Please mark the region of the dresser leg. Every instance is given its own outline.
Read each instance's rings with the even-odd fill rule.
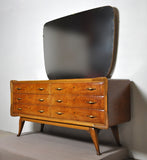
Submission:
[[[89,128],[90,134],[94,144],[95,145],[95,149],[96,149],[98,155],[100,155],[99,145],[98,138],[98,134],[99,130],[94,128]]]
[[[44,126],[44,124],[41,124],[41,127],[40,132],[43,132]]]
[[[119,138],[119,135],[118,126],[112,126],[111,129],[116,142],[118,145],[119,146],[121,146]]]
[[[25,122],[24,119],[23,121],[21,117],[20,116],[19,123],[19,128],[18,135],[16,136],[20,136]]]

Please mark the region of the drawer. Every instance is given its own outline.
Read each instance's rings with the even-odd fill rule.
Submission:
[[[13,92],[16,93],[26,93],[41,94],[49,94],[49,83],[17,83],[15,84],[14,82],[13,87]]]
[[[50,117],[50,113],[49,106],[45,106],[33,105],[16,104],[14,104],[13,109],[14,109],[14,113],[19,114],[23,114],[32,115],[41,116]]]
[[[74,115],[73,108],[60,107],[56,107],[52,106],[51,109],[51,118],[57,118],[61,119],[74,120]]]
[[[70,120],[83,121],[95,123],[100,123],[104,124],[105,122],[105,113],[104,111],[100,111],[95,109],[83,109],[75,108],[59,107],[51,107],[51,117],[54,118],[65,119]]]
[[[103,81],[101,82],[94,82],[78,83],[52,83],[51,86],[51,94],[68,94],[85,95],[103,95],[107,94],[105,92],[105,88],[104,84],[105,85]]]
[[[79,109],[81,110],[77,110],[75,114],[75,120],[81,121],[85,121],[94,123],[98,123],[105,124],[105,112],[103,111],[98,110],[94,109]]]
[[[54,106],[61,106],[76,107],[87,108],[91,109],[89,108],[104,110],[104,96],[92,96],[76,95],[78,96],[74,95],[73,96],[69,95],[64,95],[60,94],[62,95],[51,95],[51,100],[50,104]]]
[[[33,104],[44,105],[48,105],[50,102],[50,96],[48,95],[41,95],[27,94],[13,94],[13,102],[19,104]]]

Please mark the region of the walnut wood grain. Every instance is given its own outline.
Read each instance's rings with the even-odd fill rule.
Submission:
[[[54,118],[65,119],[72,120],[83,121],[87,122],[100,123],[104,124],[105,122],[105,115],[104,111],[101,111],[94,109],[95,110],[91,109],[80,109],[79,111],[79,108],[62,107],[58,107],[54,106],[56,107],[51,107],[51,117]]]
[[[16,136],[20,136],[25,122],[20,116],[19,123],[19,128],[18,135]]]
[[[98,155],[100,155],[99,143],[98,138],[98,130],[94,128],[89,128],[90,134],[92,139],[95,146],[95,150],[96,149]]]
[[[82,121],[70,120],[55,118],[48,117],[48,118],[46,117],[34,115],[31,115],[31,116],[27,114],[21,114],[20,112],[19,116],[22,117],[30,118],[31,117],[33,119],[44,121],[44,122],[49,121],[55,123],[69,124],[70,125],[83,126],[92,127],[102,129],[107,129],[109,128],[104,125],[105,124],[95,123]]]
[[[50,101],[51,97],[49,95],[39,94],[25,94],[27,93],[23,94],[15,94],[14,92],[13,96],[13,100],[14,104],[29,104],[44,105],[49,105],[51,100]]]
[[[80,95],[95,95],[99,96],[97,95],[103,96],[105,91],[104,88],[104,81],[100,81],[98,82],[86,82],[82,83],[84,82],[79,83],[81,82],[76,83],[78,82],[70,83],[52,83],[51,88],[51,94],[70,94],[75,95],[73,94]]]
[[[28,121],[42,124],[55,125],[56,126],[65,127],[77,129],[89,131],[89,127],[85,126],[83,126],[72,124],[61,123],[58,121],[59,122],[49,121],[38,119],[37,119],[33,118],[35,119],[27,117],[25,115],[21,117],[21,120],[24,121]]]
[[[14,107],[14,112],[19,115],[20,114],[25,114],[30,115],[31,118],[31,115],[41,116],[46,117],[50,117],[50,111],[49,106],[31,105],[19,104],[15,104]]]
[[[55,95],[57,94],[49,96],[51,97],[50,100],[51,98],[50,103],[50,105],[57,106],[64,106],[69,107],[67,106],[74,107],[86,108],[91,109],[99,109],[104,110],[105,106],[104,105],[104,98],[106,97],[102,96],[93,96],[89,95],[91,96],[83,95]]]
[[[16,83],[19,81],[15,81],[14,84],[14,91],[13,89],[14,93],[27,93],[31,94],[29,93],[40,94],[49,94],[50,86],[49,88],[49,83],[42,83],[38,82],[34,83],[28,83],[27,81],[24,83]]]

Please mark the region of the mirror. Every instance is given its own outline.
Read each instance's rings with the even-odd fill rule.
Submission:
[[[112,74],[114,67],[116,58],[118,34],[118,17],[116,13],[116,9],[109,6],[105,6],[107,7],[103,7],[90,10],[71,15],[48,22],[44,26],[44,53],[46,73],[47,73],[49,79],[59,79],[82,78],[106,77],[110,78]]]

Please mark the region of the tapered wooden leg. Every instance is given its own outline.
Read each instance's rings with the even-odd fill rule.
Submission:
[[[119,135],[118,126],[112,126],[111,129],[116,142],[119,146],[121,146],[119,138]]]
[[[44,124],[41,124],[41,127],[40,132],[43,132],[44,126]]]
[[[20,136],[25,122],[24,119],[23,121],[21,117],[20,116],[19,123],[19,128],[18,135],[16,136]]]
[[[100,155],[99,145],[98,138],[98,134],[99,130],[94,128],[89,128],[90,134],[94,144],[95,145],[95,149],[96,149],[98,155]]]

